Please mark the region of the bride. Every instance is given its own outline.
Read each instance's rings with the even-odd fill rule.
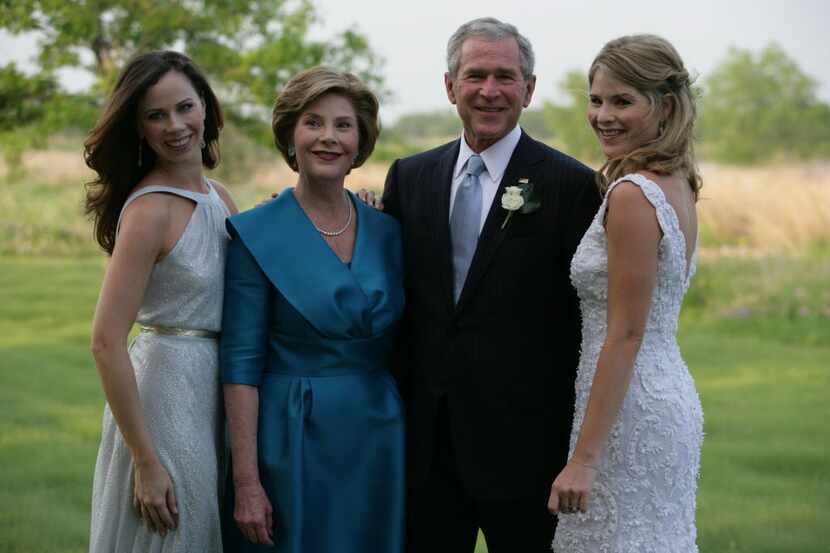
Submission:
[[[696,106],[688,74],[676,50],[666,40],[649,34],[616,38],[604,46],[590,68],[588,119],[608,160],[597,175],[605,199],[572,259],[571,278],[580,298],[583,321],[582,355],[577,375],[575,413],[568,463],[553,482],[548,509],[560,515],[553,549],[559,553],[600,552],[696,552],[695,501],[702,437],[702,410],[693,380],[679,352],[676,337],[679,309],[695,268],[697,221],[695,205],[702,180],[697,172],[692,143]]]

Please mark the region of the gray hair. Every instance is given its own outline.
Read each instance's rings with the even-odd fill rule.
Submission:
[[[449,39],[447,47],[447,65],[449,74],[454,78],[457,74],[460,64],[462,46],[466,39],[473,37],[480,37],[491,42],[513,37],[517,41],[519,49],[520,66],[523,78],[528,80],[533,74],[535,60],[532,47],[528,39],[521,35],[514,25],[502,22],[492,17],[486,17],[473,20],[461,25]]]

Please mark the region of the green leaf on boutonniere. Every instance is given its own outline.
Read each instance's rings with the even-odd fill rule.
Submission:
[[[508,211],[501,226],[502,231],[506,227],[511,218],[514,213],[524,214],[528,214],[538,210],[541,206],[541,199],[534,192],[534,185],[526,178],[520,178],[515,186],[507,186],[501,200],[502,208]]]
[[[519,213],[524,214],[528,214],[538,210],[541,206],[541,199],[535,188],[534,184],[526,178],[520,178],[518,181],[517,186],[522,188],[522,196],[525,201],[521,208],[519,209]]]

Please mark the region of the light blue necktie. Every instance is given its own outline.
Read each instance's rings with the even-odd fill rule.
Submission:
[[[485,168],[482,158],[476,154],[468,159],[466,166],[466,176],[457,189],[452,213],[450,219],[451,240],[454,277],[454,299],[456,304],[459,300],[477,244],[479,236],[481,212],[481,202],[482,194],[479,179],[480,174]]]

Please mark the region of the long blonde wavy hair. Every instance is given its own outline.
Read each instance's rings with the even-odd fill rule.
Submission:
[[[660,131],[657,137],[622,156],[609,159],[597,173],[597,182],[603,195],[610,183],[629,173],[640,170],[648,170],[664,174],[672,174],[679,171],[685,173],[696,200],[702,184],[694,152],[694,129],[697,112],[696,97],[691,78],[675,48],[667,40],[654,35],[641,34],[621,37],[606,43],[592,63],[588,77],[590,87],[598,69],[603,68],[617,80],[634,88],[649,99],[653,110],[657,110],[664,98],[668,97],[673,105],[667,118],[661,122]]]

